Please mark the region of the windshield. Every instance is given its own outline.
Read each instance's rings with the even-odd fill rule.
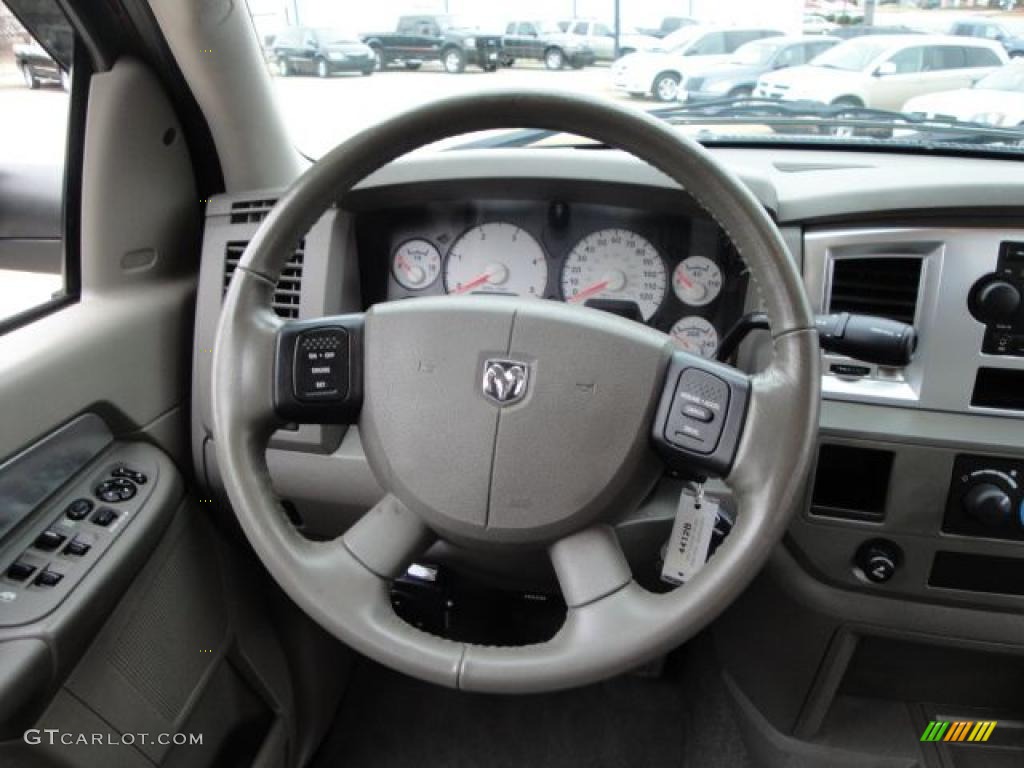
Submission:
[[[845,42],[826,51],[810,62],[812,66],[828,68],[855,72],[863,70],[889,47],[890,43],[883,39],[874,39],[870,35]]]
[[[738,49],[732,58],[732,61],[738,64],[748,65],[767,64],[772,58],[783,46],[777,43],[757,41],[757,42],[749,43]]]
[[[925,143],[958,152],[1024,153],[1024,114],[1005,114],[994,132],[992,120],[977,121],[978,106],[945,105],[938,113],[907,105],[929,94],[979,90],[1024,91],[1024,68],[1009,64],[1011,55],[998,42],[928,33],[880,34],[879,29],[947,30],[971,13],[876,3],[873,27],[854,18],[848,25],[822,12],[835,27],[826,36],[809,34],[803,22],[817,20],[802,0],[720,0],[691,3],[696,23],[656,38],[677,2],[644,0],[466,0],[360,3],[334,3],[323,0],[246,0],[280,114],[297,148],[310,159],[319,158],[350,137],[406,110],[455,95],[512,88],[565,91],[648,111],[703,144],[860,145],[903,147]],[[579,145],[583,138],[518,130],[451,139],[427,151],[468,145],[504,148]],[[992,10],[993,22],[1009,27],[1017,14]],[[946,121],[940,126],[921,125],[921,115]],[[305,44],[311,31],[321,45],[316,51]]]

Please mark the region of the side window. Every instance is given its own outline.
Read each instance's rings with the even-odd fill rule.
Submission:
[[[596,24],[594,27],[594,34],[597,36],[609,37],[613,37],[614,35],[613,31],[608,27],[602,24]]]
[[[997,25],[990,24],[982,26],[980,36],[992,40],[999,40],[1002,36],[1002,31]]]
[[[4,1],[0,0],[0,114],[6,119],[0,119],[0,323],[76,292],[74,281],[67,281],[63,235],[64,161],[67,148],[70,105],[70,77],[65,68],[72,60],[73,36],[70,27],[54,2],[40,2],[38,12],[49,19],[36,38],[17,20]]]
[[[895,74],[907,74],[916,73],[922,71],[924,48],[920,46],[915,46],[901,51],[890,57],[889,62],[895,65]]]
[[[505,35],[511,35],[516,34],[516,23],[509,23],[506,28]]]
[[[964,46],[937,46],[929,49],[926,55],[925,66],[925,71],[933,71],[965,68],[967,66]]]
[[[536,36],[537,32],[533,24],[531,23],[523,23],[519,25],[519,34],[527,36]]]
[[[804,63],[805,59],[803,45],[793,45],[785,48],[777,55],[774,61],[774,67],[779,68],[791,67]]]
[[[963,48],[966,60],[965,67],[997,67],[1003,65],[999,57],[994,51],[987,48],[973,47]]]
[[[573,34],[586,36],[588,33],[588,23],[584,22],[578,22],[573,26],[572,31]]]
[[[717,55],[727,53],[724,33],[720,32],[709,32],[703,36],[688,49],[686,55]]]

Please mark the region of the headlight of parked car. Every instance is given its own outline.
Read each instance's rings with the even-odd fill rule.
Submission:
[[[465,39],[464,44],[466,47],[471,48],[476,46],[476,42],[475,38],[470,37]]]

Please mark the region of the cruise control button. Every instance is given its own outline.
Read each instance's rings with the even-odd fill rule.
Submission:
[[[47,569],[45,569],[36,577],[33,583],[38,586],[52,587],[56,585],[62,580],[63,576],[61,573]]]
[[[47,530],[40,534],[34,542],[34,546],[38,549],[46,551],[51,551],[55,550],[63,544],[67,537],[53,530]]]
[[[70,503],[65,511],[65,515],[70,519],[75,521],[79,521],[85,518],[93,508],[94,504],[91,500],[84,498],[80,498]]]
[[[714,413],[709,408],[689,401],[682,406],[682,411],[683,415],[691,419],[704,423],[711,422],[714,417]]]
[[[137,491],[136,485],[131,481],[126,478],[116,478],[104,481],[97,486],[95,490],[95,495],[102,501],[109,503],[116,503],[129,500],[135,496]]]
[[[6,574],[7,578],[16,581],[24,581],[35,571],[35,566],[25,562],[20,561],[16,561],[8,567]]]
[[[108,527],[118,516],[114,510],[107,507],[100,507],[94,514],[91,519],[91,522],[102,527]]]

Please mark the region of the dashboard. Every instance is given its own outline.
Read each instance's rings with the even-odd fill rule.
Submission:
[[[531,297],[605,310],[667,332],[683,350],[713,358],[722,336],[739,317],[747,293],[744,264],[716,224],[700,215],[682,215],[670,205],[649,205],[645,208],[591,202],[577,196],[540,199],[479,199],[436,202],[429,200],[357,215],[355,225],[366,304],[445,294]]]

